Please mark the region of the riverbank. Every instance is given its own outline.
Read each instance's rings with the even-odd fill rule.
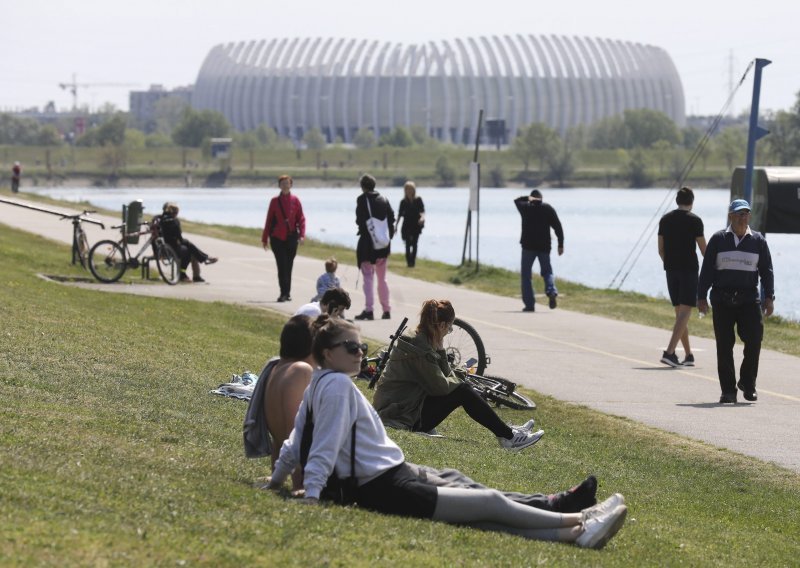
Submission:
[[[210,187],[227,188],[238,187],[245,188],[274,187],[279,174],[277,170],[258,174],[249,173],[243,174],[231,173],[222,185],[206,184],[205,180],[211,173],[200,172],[188,178],[179,172],[149,176],[133,176],[122,173],[114,178],[102,175],[75,175],[65,174],[47,177],[46,173],[25,175],[21,189],[30,188],[63,187],[138,188],[203,188]],[[623,178],[587,174],[570,179],[561,185],[534,177],[528,181],[504,180],[500,187],[525,189],[536,187],[546,189],[569,189],[577,187],[628,189],[629,185]],[[296,185],[312,187],[356,187],[360,171],[353,171],[341,176],[325,176],[318,172],[307,172],[287,169],[280,172],[290,171]],[[694,177],[691,182],[695,188],[710,188],[725,187],[730,183],[730,179],[720,175],[710,175],[703,177]],[[445,186],[434,176],[417,175],[413,179],[418,186],[439,187],[468,187],[469,179],[459,179],[450,186]],[[382,187],[402,187],[405,177],[379,170],[372,170]],[[652,187],[671,187],[674,180],[663,178],[654,180]],[[490,180],[482,180],[482,188],[490,189],[497,186],[487,185]]]
[[[361,174],[368,171],[377,177],[382,187],[400,187],[408,179],[415,180],[419,185],[468,187],[469,169],[474,156],[472,150],[460,146],[438,145],[430,147],[417,146],[408,148],[382,147],[367,149],[339,146],[331,146],[318,151],[277,148],[234,149],[226,165],[207,157],[200,148],[122,148],[116,153],[103,148],[67,146],[47,147],[0,146],[0,168],[7,173],[17,159],[23,166],[23,186],[76,185],[107,187],[185,187],[188,174],[191,187],[220,186],[220,170],[230,168],[223,185],[227,187],[274,186],[278,175],[289,173],[301,184],[334,187],[352,187]],[[575,153],[574,169],[564,180],[565,187],[602,187],[625,188],[631,186],[627,168],[629,157],[625,151],[605,150],[582,150]],[[479,155],[482,187],[551,187],[559,184],[549,179],[536,160],[527,166],[507,148],[500,150],[484,147]],[[729,187],[732,169],[724,161],[713,158],[697,164],[685,182],[695,187]],[[651,178],[651,187],[671,187],[675,180],[674,167],[669,167],[664,154],[650,148],[643,151],[647,159],[646,177]]]

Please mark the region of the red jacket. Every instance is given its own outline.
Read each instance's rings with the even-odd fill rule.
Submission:
[[[286,241],[290,230],[297,233],[300,238],[305,238],[305,219],[300,200],[295,196],[291,194],[285,195],[281,193],[270,201],[267,213],[264,229],[262,233],[262,243],[266,245],[270,238]],[[279,200],[282,208],[279,205]]]

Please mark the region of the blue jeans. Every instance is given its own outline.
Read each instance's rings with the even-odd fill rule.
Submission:
[[[540,273],[545,283],[545,292],[549,296],[558,294],[552,269],[550,259],[550,251],[536,251],[523,248],[521,258],[521,271],[520,269],[522,298],[525,307],[530,308],[534,307],[535,301],[531,275],[534,261],[538,258],[540,267]]]

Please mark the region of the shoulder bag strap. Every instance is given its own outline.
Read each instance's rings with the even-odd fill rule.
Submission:
[[[290,224],[287,216],[285,212],[280,199],[280,194],[277,199],[279,207],[284,218],[285,223],[287,227],[287,230],[289,234],[292,232]]]
[[[365,193],[365,199],[368,211],[369,217],[371,218],[373,217],[371,211],[370,202],[368,197]]]

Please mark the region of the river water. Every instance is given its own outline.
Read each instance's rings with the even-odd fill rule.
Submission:
[[[674,207],[674,195],[663,189],[585,189],[544,190],[544,199],[558,211],[565,233],[565,254],[560,257],[554,252],[551,258],[556,276],[595,287],[604,288],[626,276],[621,289],[667,297],[664,274],[657,250],[656,224],[661,213]],[[92,188],[38,188],[36,193],[75,202],[84,200],[103,208],[120,209],[122,204],[139,198],[144,202],[146,217],[159,213],[165,200],[180,204],[181,216],[192,221],[249,227],[263,227],[268,200],[277,193],[276,189],[232,188],[221,189],[143,188],[108,189]],[[473,214],[473,236],[472,259],[481,263],[514,270],[519,268],[519,216],[512,202],[524,190],[484,188],[480,196],[480,215]],[[422,187],[417,189],[426,206],[426,225],[419,243],[420,257],[456,264],[461,262],[467,216],[468,190],[461,188],[444,189]],[[307,221],[307,233],[311,238],[355,248],[356,243],[355,200],[361,191],[357,189],[294,187],[293,192],[302,202]],[[800,273],[800,256],[796,253],[800,235],[768,234],[776,277],[776,313],[800,321],[800,289],[791,288],[790,279]],[[694,210],[704,221],[706,238],[725,225],[729,192],[725,189],[697,190]],[[641,236],[645,247],[631,269],[620,269]],[[396,212],[402,196],[402,188],[380,189],[389,198]],[[394,252],[401,252],[404,245],[398,236],[393,242]],[[479,251],[475,242],[479,234]]]

